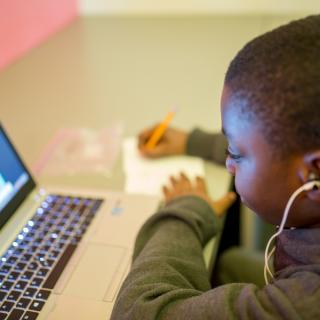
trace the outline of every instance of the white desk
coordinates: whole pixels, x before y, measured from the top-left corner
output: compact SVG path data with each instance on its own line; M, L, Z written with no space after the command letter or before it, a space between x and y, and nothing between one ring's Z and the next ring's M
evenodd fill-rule
M199 125L204 129L220 130L219 100L225 70L231 58L244 43L260 31L260 18L234 17L122 17L115 18L93 17L79 19L0 73L0 102L1 118L29 165L37 159L44 146L59 127L70 127L74 126L99 128L118 121L123 122L126 129L125 135L133 135L143 128L161 119L172 106L177 105L180 109L172 124L187 129ZM236 29L237 36L233 37Z
M290 19L290 17L279 18L234 16L196 17L95 17L79 19L67 28L57 34L0 73L0 101L1 119L29 167L38 159L41 151L56 131L62 127L80 127L99 128L121 121L126 129L125 135L133 135L143 128L161 119L173 104L179 106L180 110L175 119L173 125L189 130L197 125L209 130L220 130L219 100L225 71L230 60L245 42L270 27ZM119 161L112 176L108 179L97 175L65 177L41 177L39 182L100 188L122 190L124 185L121 161ZM207 164L206 169L210 193L214 196L221 196L228 187L229 180L224 169Z

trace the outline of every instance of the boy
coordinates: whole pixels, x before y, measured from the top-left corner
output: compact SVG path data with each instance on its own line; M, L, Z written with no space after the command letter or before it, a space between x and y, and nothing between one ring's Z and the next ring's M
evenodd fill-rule
M222 126L228 142L226 167L235 178L236 189L244 203L268 222L278 225L284 221L286 229L277 237L274 261L275 278L261 289L250 283L234 283L211 289L207 272L202 258L202 249L208 239L216 234L219 224L219 216L232 203L233 195L228 195L218 201L214 201L207 196L203 180L199 179L194 183L183 175L171 179L171 184L164 189L167 206L149 219L141 229L136 242L132 268L119 293L111 319L297 319L320 319L320 191L319 187L320 163L320 16L311 16L276 29L249 42L237 55L231 63L227 72L221 102ZM288 201L297 189L299 193L292 202ZM287 221L282 219L285 210L289 209ZM309 188L310 180L318 181Z

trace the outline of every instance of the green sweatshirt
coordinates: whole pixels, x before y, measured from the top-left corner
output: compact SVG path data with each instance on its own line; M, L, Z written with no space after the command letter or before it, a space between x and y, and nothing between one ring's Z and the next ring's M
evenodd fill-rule
M275 259L276 277L274 282L261 289L252 284L234 283L211 289L208 272L203 259L203 248L208 240L218 232L220 223L209 205L203 199L194 196L176 198L164 208L149 219L144 225L137 236L132 267L120 290L111 316L112 320L127 320L168 319L173 320L202 319L320 319L320 234L319 229L304 229L286 230L278 237Z

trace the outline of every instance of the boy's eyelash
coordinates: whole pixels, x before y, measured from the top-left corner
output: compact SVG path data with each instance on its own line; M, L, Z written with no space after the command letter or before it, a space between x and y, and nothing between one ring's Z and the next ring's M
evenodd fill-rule
M236 154L234 154L227 149L225 149L225 151L226 155L230 157L232 159L237 160L241 158L241 156Z

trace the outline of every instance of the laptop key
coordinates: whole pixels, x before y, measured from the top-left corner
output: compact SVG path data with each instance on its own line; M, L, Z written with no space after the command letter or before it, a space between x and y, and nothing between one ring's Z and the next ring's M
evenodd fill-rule
M15 249L14 250L14 254L18 256L24 251L24 249L20 247L14 247Z
M43 278L41 278L35 277L30 284L30 286L35 287L39 287L43 281Z
M14 290L10 292L7 298L8 300L17 301L19 298L21 294L21 292L20 291L16 291Z
M14 282L10 281L6 281L2 283L0 289L4 291L9 291L12 287L14 284Z
M35 262L33 262L27 265L29 266L28 267L27 266L28 270L36 270L38 268L38 264Z
M16 246L12 248L14 248L14 249L13 253L18 256L24 251L24 248L23 248L19 246L18 247Z
M33 297L37 291L37 289L36 288L32 288L28 287L23 294L24 297L33 298Z
M10 265L4 264L5 265L1 266L0 272L3 274L8 274L11 268L11 267Z
M23 316L24 310L18 309L13 309L10 314L8 318L6 319L9 320L17 320L21 319L22 314Z
M35 245L33 246L32 246L27 249L27 253L29 254L33 254L38 248L39 247Z
M13 256L12 256L6 261L10 264L14 264L18 259L17 257Z
M40 313L38 313L31 311L27 311L20 320L36 320L39 314Z
M6 319L6 318L8 314L6 313L0 312L0 320L2 320Z
M40 312L43 307L45 303L44 301L38 300L33 300L29 308L29 309L34 311L38 311Z
M26 254L28 253L25 254L22 256L21 261L26 262L27 262L31 259L32 255L30 254Z
M51 251L49 254L49 258L57 258L59 256L60 252L55 250Z
M41 268L37 271L36 276L43 277L45 277L48 273L50 270L51 269L45 268Z
M14 270L21 271L26 267L26 263L25 263L19 262L21 263L17 263L14 267Z
M39 290L39 291L36 296L36 299L46 300L48 299L51 292L52 291L46 290Z
M12 271L14 272L11 272L8 276L8 280L13 280L13 281L17 279L20 275L20 273L16 272Z
M6 296L7 294L7 292L1 291L0 292L0 302L2 302Z
M46 254L47 253L38 253L35 255L35 258L37 261L41 261L45 258Z
M27 298L20 298L20 299L17 303L17 307L19 308L26 309L29 305L31 301L31 299Z
M51 259L47 259L43 261L40 261L41 266L44 267L50 267L54 264L54 260Z
M46 252L50 250L51 246L47 245L43 245L42 247L41 245L40 251Z
M30 280L33 276L35 274L31 271L25 271L21 277L22 280Z
M28 283L29 282L22 281L18 281L15 286L14 288L18 290L24 290Z
M4 301L1 306L0 309L1 311L10 312L10 311L13 307L14 306L14 302L8 301Z

